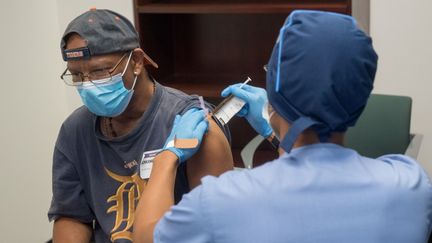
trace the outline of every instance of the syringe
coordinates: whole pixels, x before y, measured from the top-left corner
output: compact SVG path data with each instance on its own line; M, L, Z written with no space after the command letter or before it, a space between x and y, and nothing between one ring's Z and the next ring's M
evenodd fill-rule
M233 116L239 112L246 103L246 102L238 98L233 95L231 95L226 98L217 106L213 112L215 118L216 117L222 125L226 125ZM252 78L248 77L245 82L240 85L239 88L243 88L243 86L250 82Z

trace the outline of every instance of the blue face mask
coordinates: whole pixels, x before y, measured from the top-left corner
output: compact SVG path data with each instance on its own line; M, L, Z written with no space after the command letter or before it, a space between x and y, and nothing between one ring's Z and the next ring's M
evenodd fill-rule
M136 75L131 89L129 90L124 87L123 76L128 66L131 56L130 54L125 69L123 72L106 79L98 80L94 80L91 82L85 82L76 88L85 106L93 113L99 116L110 117L114 117L120 115L127 107L130 101L134 91L134 87L137 79Z

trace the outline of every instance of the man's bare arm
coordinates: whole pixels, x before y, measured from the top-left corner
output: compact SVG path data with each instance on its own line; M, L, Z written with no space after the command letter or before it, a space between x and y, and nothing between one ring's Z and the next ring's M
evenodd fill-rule
M160 219L170 208L174 203L174 186L178 159L176 155L169 151L165 151L156 156L153 162L153 166L150 177L145 190L143 192L135 213L135 218L133 228L133 243L153 243L153 235L154 227Z
M206 165L197 164L201 167L192 167L197 173L190 178L196 178L196 183L199 184L200 175L206 175L202 170L212 171L216 175L221 173L226 170L232 168L232 160L229 147L224 136L214 122L212 121L208 130L207 125L203 126L205 123L204 117L199 115L198 111L189 111L182 116L180 120L176 121L171 136L176 137L179 133L181 138L198 138L201 142L199 149L200 157L192 150L181 150L184 152L179 152L175 150L167 150L161 153L154 159L152 171L146 187L140 199L135 215L133 238L134 242L138 243L142 242L149 243L153 242L153 233L155 225L170 208L174 203L174 188L177 165L179 160L186 159L188 164L192 161L198 163L205 159L209 159L211 162L205 161ZM206 152L213 152L219 149L228 149L228 151L220 151L219 155L213 154L214 158L209 158ZM214 166L211 163L222 161L220 165ZM227 157L228 163L220 160Z
M227 138L216 123L209 117L209 130L202 143L198 152L187 161L187 172L189 184L192 189L200 184L201 178L207 175L219 176L220 174L233 169L233 159L231 150Z
M85 224L71 218L59 218L54 222L53 233L53 243L89 243L91 239L92 234L92 230L90 225Z

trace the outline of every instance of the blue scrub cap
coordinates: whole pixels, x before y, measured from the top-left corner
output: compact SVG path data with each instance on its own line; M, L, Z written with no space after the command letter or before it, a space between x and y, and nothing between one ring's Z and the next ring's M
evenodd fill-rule
M355 19L347 15L318 11L296 10L289 15L281 29L268 64L267 79L267 90L269 101L275 110L279 114L290 123L291 127L281 143L281 147L289 153L299 134L311 127L316 130L322 142L326 141L332 132L344 132L349 127L354 125L364 108L372 89L377 66L378 57L373 48L372 41L357 25Z

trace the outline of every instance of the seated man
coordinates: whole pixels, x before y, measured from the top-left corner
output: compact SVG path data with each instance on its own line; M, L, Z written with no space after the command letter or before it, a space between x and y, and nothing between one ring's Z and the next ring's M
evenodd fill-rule
M79 16L69 24L61 40L61 50L68 67L61 77L66 83L76 88L85 106L80 107L69 116L62 126L55 145L53 167L53 196L48 215L50 220L54 220L54 242L89 242L94 227L95 242L130 242L135 208L142 192L146 190L146 184L151 171L153 158L161 150L170 131L175 116L199 105L197 97L187 95L177 90L162 86L149 76L145 68L146 64L157 67L156 63L146 55L139 45L139 37L131 23L121 15L108 10L91 10ZM232 154L224 132L211 120L209 132L199 152L182 166L177 168L173 200L179 201L184 193L197 186L204 175L218 175L233 168Z
M201 185L183 197L179 203L171 208L168 200L175 176L175 168L196 151L167 146L156 158L147 190L143 192L135 217L134 243L147 242L206 243L214 242L235 243L380 243L387 242L410 243L426 243L431 230L432 210L432 188L429 178L416 161L404 155L388 155L375 159L361 156L356 151L343 147L343 135L349 126L353 126L363 110L373 87L378 57L373 49L371 39L357 27L355 20L351 16L315 11L293 11L283 26L269 61L266 90L245 85L242 89L237 85L227 88L222 95L233 94L247 103L244 114L251 125L262 135L269 136L273 132L280 140L279 158L252 170L227 172L219 177L205 177ZM169 137L200 139L206 130L206 122L201 111L187 112L176 123Z

